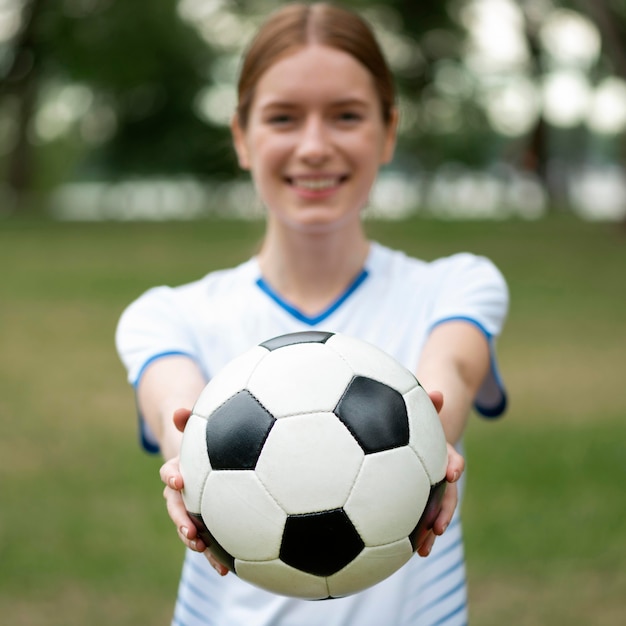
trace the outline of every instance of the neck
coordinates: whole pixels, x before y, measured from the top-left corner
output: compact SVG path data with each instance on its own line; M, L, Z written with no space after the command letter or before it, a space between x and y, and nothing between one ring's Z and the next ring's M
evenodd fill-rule
M361 227L349 233L341 232L312 235L304 233L288 233L269 227L258 258L263 277L283 298L307 314L314 314L324 309L343 293L361 271L369 251L369 243Z

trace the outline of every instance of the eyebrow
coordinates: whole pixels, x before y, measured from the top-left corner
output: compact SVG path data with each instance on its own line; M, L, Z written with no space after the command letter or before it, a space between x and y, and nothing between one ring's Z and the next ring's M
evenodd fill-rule
M369 100L362 98L351 97L330 102L328 106L332 108L340 108L346 106L352 106L365 107L369 106ZM261 109L265 110L273 108L294 109L299 107L300 103L289 100L271 100L266 103L261 103Z
M355 98L348 98L333 102L331 106L338 106L336 107L345 106L361 106L365 107L369 106L370 102L368 99L353 97Z

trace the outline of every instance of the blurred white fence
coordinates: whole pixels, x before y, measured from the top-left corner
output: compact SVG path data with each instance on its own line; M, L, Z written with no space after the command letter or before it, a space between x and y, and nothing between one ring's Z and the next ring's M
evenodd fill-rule
M365 215L369 217L394 220L417 214L443 219L539 219L548 211L548 198L540 182L533 176L501 165L488 171L474 171L455 165L446 165L431 177L418 176L412 177L393 171L382 172L374 188ZM245 219L260 218L263 214L263 209L250 183L244 181L214 184L202 183L192 179L151 179L109 183L84 182L65 184L51 196L50 211L56 219L71 221L145 221L190 220L212 216ZM588 168L570 177L566 184L567 200L573 211L582 218L592 220L618 221L626 218L626 174L618 167L600 168Z

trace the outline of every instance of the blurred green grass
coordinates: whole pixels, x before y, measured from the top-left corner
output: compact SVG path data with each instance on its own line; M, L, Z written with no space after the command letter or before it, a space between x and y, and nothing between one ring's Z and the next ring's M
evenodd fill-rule
M254 253L262 235L262 224L230 221L150 224L123 223L60 223L25 218L0 221L0 417L0 477L4 502L0 508L0 604L3 624L36 626L168 624L174 600L182 551L165 511L158 474L159 460L142 455L137 445L133 396L113 347L113 334L119 314L132 299L154 284L176 284L192 280L213 269L233 265ZM607 626L619 623L626 611L626 502L626 386L624 380L626 353L626 236L615 226L592 224L558 216L538 222L444 222L424 220L367 223L371 237L426 259L466 249L492 258L507 276L511 291L511 313L497 352L511 400L508 417L493 424L473 417L466 436L468 486L464 508L472 622L481 626L555 624Z

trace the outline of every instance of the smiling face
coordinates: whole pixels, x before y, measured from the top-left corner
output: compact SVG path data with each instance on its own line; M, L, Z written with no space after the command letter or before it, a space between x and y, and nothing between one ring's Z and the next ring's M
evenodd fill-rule
M274 63L260 78L256 86L245 130L236 119L232 124L235 146L241 167L250 170L258 193L269 212L269 221L301 230L320 229L360 220L360 211L366 204L379 167L391 159L395 142L395 111L389 123L384 122L380 102L371 73L352 56L335 48L310 43Z

